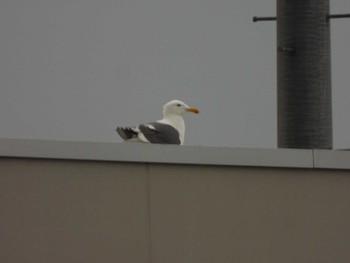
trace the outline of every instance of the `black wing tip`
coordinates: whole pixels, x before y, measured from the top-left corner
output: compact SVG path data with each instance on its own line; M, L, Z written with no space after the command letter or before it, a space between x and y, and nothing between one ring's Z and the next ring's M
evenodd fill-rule
M120 137L124 139L125 140L127 140L137 137L137 132L135 132L132 128L128 127L122 127L118 126L116 129L116 130Z
M118 126L115 130L119 135L120 137L124 139L125 135L123 131L123 128Z

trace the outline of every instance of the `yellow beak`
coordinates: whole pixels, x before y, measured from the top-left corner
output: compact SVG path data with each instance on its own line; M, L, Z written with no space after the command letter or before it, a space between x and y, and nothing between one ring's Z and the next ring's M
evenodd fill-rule
M186 110L189 112L192 112L198 114L199 112L200 111L196 108L194 107L190 107Z

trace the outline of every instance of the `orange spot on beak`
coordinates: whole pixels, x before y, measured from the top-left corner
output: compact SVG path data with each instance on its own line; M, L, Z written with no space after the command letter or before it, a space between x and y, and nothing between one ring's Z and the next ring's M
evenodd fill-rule
M192 112L198 114L199 112L200 111L196 108L194 107L190 107L186 110L189 112Z

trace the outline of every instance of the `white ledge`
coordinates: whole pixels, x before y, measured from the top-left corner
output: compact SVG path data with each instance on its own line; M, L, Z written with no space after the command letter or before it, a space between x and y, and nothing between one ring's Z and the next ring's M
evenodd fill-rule
M182 164L205 165L236 166L273 167L308 168L339 169L350 169L350 151L321 150L285 149L259 149L197 146L160 145L150 144L128 143L75 142L71 141L55 141L39 140L17 139L0 139L0 157L60 159L105 161L128 162L155 163Z

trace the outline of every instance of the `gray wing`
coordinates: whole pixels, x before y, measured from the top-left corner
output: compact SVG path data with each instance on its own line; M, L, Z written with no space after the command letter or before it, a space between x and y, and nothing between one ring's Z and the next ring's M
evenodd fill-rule
M170 125L160 123L156 122L152 122L145 125L143 124L138 126L138 127L148 141L152 143L161 144L180 144L179 132L173 127Z

